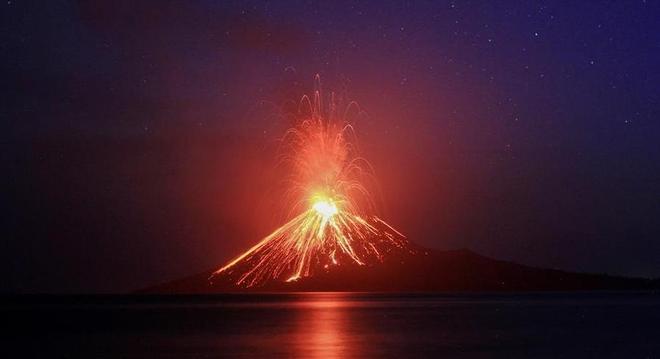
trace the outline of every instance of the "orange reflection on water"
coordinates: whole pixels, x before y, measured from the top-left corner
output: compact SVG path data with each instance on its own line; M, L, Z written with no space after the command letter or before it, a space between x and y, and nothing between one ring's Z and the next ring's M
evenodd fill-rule
M297 321L293 352L295 356L309 358L343 358L360 356L359 344L355 339L355 328L352 327L350 318L351 300L346 293L309 293L301 305L304 309L300 311L300 315Z

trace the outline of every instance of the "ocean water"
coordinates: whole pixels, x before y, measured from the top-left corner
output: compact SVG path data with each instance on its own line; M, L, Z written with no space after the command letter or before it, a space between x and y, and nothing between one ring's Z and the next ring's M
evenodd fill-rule
M334 293L255 294L203 296L6 296L1 298L2 357L77 358L166 358L279 357L324 358L384 357L487 358L660 358L660 292L593 293L497 294L404 294Z

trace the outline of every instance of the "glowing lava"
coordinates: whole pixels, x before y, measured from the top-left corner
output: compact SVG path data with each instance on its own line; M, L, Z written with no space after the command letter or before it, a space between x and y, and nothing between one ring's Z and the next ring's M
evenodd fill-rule
M301 107L307 111L300 111L298 125L288 130L282 140L282 150L279 163L287 172L283 201L290 209L292 219L244 253L215 272L211 277L211 281L222 278L244 287L260 286L270 281L292 281L318 273L339 265L369 265L382 262L385 256L396 251L410 251L406 237L376 216L370 189L373 185L373 173L368 162L358 155L353 128L347 121L345 113L358 106L353 103L346 107L346 112L339 117L333 95L327 110L323 110L320 93L316 91L312 100L305 96L301 101Z
M318 213L319 214L323 216L325 220L326 220L339 212L334 202L326 200L319 200L313 204L313 209L317 211Z

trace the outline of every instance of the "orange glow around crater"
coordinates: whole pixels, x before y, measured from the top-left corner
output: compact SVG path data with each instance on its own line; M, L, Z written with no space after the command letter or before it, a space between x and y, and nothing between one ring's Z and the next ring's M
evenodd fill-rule
M338 210L334 202L331 200L318 199L320 200L315 201L312 207L315 210L327 220L329 218L338 213Z
M377 216L372 196L374 180L370 163L358 154L353 125L347 119L347 113L358 109L354 102L340 112L332 94L328 107L323 106L320 91L316 90L312 99L306 96L301 99L297 125L287 130L282 139L278 165L284 169L286 174L282 181L286 189L281 201L289 206L290 220L247 251L216 271L209 279L213 281L219 278L226 279L241 287L260 286L270 281L290 282L322 272L330 271L335 266L347 264L358 265L368 265L382 262L385 256L394 251L411 250L405 237Z

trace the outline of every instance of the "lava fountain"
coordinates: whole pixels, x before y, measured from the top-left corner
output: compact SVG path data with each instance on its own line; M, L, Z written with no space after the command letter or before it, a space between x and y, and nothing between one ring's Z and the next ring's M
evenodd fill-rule
M368 161L359 155L352 124L348 120L349 111L358 110L356 103L352 102L339 113L334 94L330 96L328 107L323 106L321 92L317 87L312 97L304 96L300 102L295 126L287 130L282 139L277 161L287 175L283 178L284 189L281 200L291 210L288 222L273 232L251 248L213 273L209 280L224 278L241 287L257 287L272 281L291 282L323 272L327 272L340 265L372 265L382 262L387 255L394 252L411 251L406 237L377 216L372 193L375 181L372 168Z

